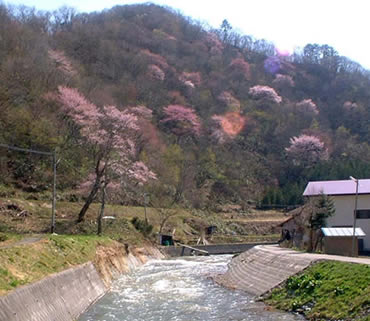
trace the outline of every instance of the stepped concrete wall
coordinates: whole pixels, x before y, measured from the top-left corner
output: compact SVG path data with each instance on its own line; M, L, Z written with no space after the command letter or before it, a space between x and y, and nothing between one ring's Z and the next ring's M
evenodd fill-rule
M66 321L75 320L79 315L83 311L104 294L107 290L98 273L92 263L88 263L81 266L53 275L33 284L16 289L8 295L0 298L0 320L3 321L51 321Z
M290 277L302 271L312 264L319 261L326 260L330 260L361 264L366 264L370 265L370 258L358 258L332 255L308 253L304 253L285 248L281 248L276 245L258 245L234 258L229 264L228 270L225 274L216 276L214 278L216 282L226 287L245 291L255 295L260 296L271 290L285 281Z
M283 253L271 246L255 246L255 247L241 254L233 259L229 265L228 271L225 274L216 276L215 281L220 284L229 288L237 289L245 291L254 295L261 295L277 286L291 276L305 269L315 260L309 257Z
M92 304L107 292L113 279L123 273L129 272L153 258L157 259L165 257L157 249L151 248L132 249L128 252L123 251L123 248L119 247L115 249L105 248L98 249L96 266L90 262L47 277L35 283L18 288L7 295L0 297L0 321L74 321Z

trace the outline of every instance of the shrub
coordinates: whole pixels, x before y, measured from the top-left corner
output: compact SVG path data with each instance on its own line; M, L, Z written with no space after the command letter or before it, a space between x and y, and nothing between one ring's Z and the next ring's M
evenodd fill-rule
M134 217L131 221L131 222L137 230L141 232L144 236L148 236L152 233L153 227L152 225L148 223L144 220L139 219L138 217Z

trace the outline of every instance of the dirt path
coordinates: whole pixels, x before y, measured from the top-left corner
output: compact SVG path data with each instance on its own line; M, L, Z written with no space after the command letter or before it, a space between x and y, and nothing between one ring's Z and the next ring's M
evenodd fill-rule
M4 245L0 245L0 249L5 249L28 244L36 243L44 239L44 236L35 236L31 237L26 237L21 240L14 243Z
M293 261L302 258L311 259L311 261L324 260L331 260L345 262L366 264L370 265L370 258L362 257L351 257L334 255L310 253L300 252L285 248L282 248L276 245L267 245L262 248L271 253L278 255L287 255L291 257Z

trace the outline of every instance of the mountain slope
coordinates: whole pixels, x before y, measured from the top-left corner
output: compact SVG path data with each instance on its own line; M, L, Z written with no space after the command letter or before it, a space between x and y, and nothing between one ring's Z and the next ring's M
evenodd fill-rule
M136 140L137 161L144 161L157 175L157 180L143 186L122 184L112 200L127 204L143 203L142 192L150 193L152 205L171 206L175 203L202 208L214 208L218 203L233 202L246 206L258 200L267 205L300 204L302 189L309 179L343 179L350 176L370 177L370 138L369 73L328 46L307 45L302 52L289 57L279 55L271 44L235 33L227 23L217 30L211 30L169 9L150 4L115 7L99 13L79 14L66 7L51 15L26 9L11 10L0 4L0 77L0 143L44 150L56 149L61 160L58 166L58 186L62 192L75 191L94 169L90 145L81 142L80 128L72 125L56 96L59 86L74 88L98 108L112 104L122 111L134 106L145 106L153 112L153 118L145 123L140 138ZM0 153L1 184L33 191L47 190L51 175L49 160L39 157L15 153L2 149Z

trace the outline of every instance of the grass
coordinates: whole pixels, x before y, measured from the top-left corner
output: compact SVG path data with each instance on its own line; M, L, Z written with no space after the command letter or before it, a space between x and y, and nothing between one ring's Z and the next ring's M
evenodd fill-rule
M276 214L260 212L249 214L234 214L235 219L239 218L246 222L249 217L254 221L256 216L271 217L271 222L240 224L236 222L231 223L227 214L214 213L206 211L189 210L178 208L175 215L166 222L164 233L171 233L176 230L175 238L184 243L194 244L199 237L199 231L206 226L213 225L217 226L217 232L212 239L213 243L268 241L278 241L279 235L272 233L271 227L277 224L274 220ZM50 223L51 207L50 203L43 200L28 200L24 198L0 198L0 204L15 203L30 214L26 217L21 218L0 212L0 232L17 234L40 233L47 233L50 229ZM144 207L112 205L108 204L105 211L105 216L114 216L116 220L103 220L103 233L114 239L120 239L131 244L139 244L144 241L143 235L136 230L130 222L135 217L144 220ZM89 207L84 223L76 224L76 219L83 204L78 202L58 201L56 209L56 234L81 234L90 235L97 232L97 224L96 220L100 209L100 204L94 203ZM154 208L147 208L147 215L150 223L153 227L153 232L157 234L161 221L160 212Z
M62 271L73 266L94 260L97 246L109 246L114 245L114 241L108 237L104 237L80 235L58 235L46 236L42 239L34 243L21 245L16 245L6 248L0 248L0 296L16 287L25 284L37 281L50 274Z
M97 228L97 218L101 204L95 203L91 204L84 221L77 224L76 219L83 204L78 202L70 202L59 200L56 207L56 221L55 232L60 235L54 236L49 236L51 217L51 206L49 201L40 197L33 199L24 195L0 194L0 296L20 285L31 283L41 279L49 274L59 272L68 268L94 259L96 247L103 244L113 244L114 240L134 246L141 246L150 241L156 243L156 234L159 230L161 223L163 212L155 208L147 208L147 216L154 229L150 236L144 236L132 223L132 219L137 217L140 221L144 221L144 207L131 207L107 204L105 211L105 216L112 216L116 218L103 220L103 237L96 236ZM176 215L170 217L166 223L163 233L171 233L175 231L175 239L182 243L195 244L200 236L200 231L211 224L217 226L217 232L210 240L214 245L218 243L276 241L279 236L275 234L262 232L243 225L239 226L235 221L231 226L229 214L184 209L178 208L169 211L175 211ZM247 220L249 213L234 213L233 218ZM21 217L17 215L22 210L27 211L27 215ZM10 211L8 205L14 205L19 210ZM254 213L252 219L259 215L270 216L264 213ZM33 242L26 242L32 238Z
M307 319L312 320L370 320L370 266L368 265L338 262L331 261L318 263L312 266L299 275L289 278L283 286L272 291L270 295L265 300L266 303L282 310L299 312L304 314Z

